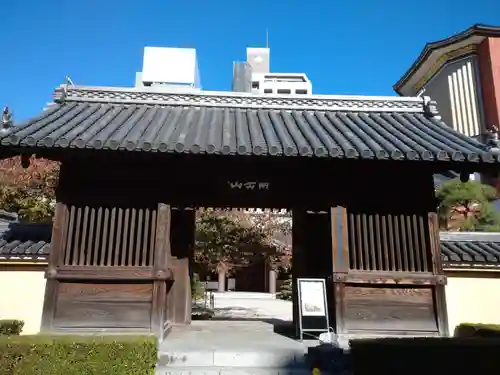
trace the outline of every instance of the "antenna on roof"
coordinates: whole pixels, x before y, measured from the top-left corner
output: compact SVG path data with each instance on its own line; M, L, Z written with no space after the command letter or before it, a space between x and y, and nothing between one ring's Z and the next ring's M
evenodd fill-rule
M423 88L417 93L417 97L420 97L418 98L422 97L422 96L425 92L426 91L425 87Z
M266 28L266 48L269 48L269 35L268 28Z
M66 83L73 86L74 84L69 76L66 76Z
M1 120L2 130L4 130L12 125L12 114L10 111L8 106L5 106L2 113L2 122Z

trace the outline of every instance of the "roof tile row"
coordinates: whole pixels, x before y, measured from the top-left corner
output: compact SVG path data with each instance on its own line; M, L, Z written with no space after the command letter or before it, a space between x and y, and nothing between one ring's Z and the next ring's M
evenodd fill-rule
M447 268L457 266L461 267L468 266L492 266L496 267L500 266L500 234L496 233L448 233L443 232L441 235L441 246L442 258ZM0 258L11 260L29 260L36 259L47 260L50 249L51 225L38 224L2 223L0 226Z
M410 97L407 102L394 99L394 106L390 107L388 99L378 101L357 99L367 107L354 107L355 99L326 99L272 98L252 97L182 94L189 99L179 99L179 94L149 93L150 99L141 101L128 99L130 92L117 91L113 97L109 90L104 92L72 89L58 103L50 107L38 117L24 124L12 128L0 135L1 145L5 147L95 149L198 154L299 156L361 159L490 162L498 162L498 156L482 143L453 131L440 120L426 112L425 102ZM280 102L281 109L266 108L265 100ZM321 107L311 105L316 100L322 103ZM162 98L154 102L155 95ZM250 106L261 105L257 109ZM208 100L216 101L217 106ZM227 98L234 100L229 104Z
M14 222L0 222L0 258L6 258L10 260L47 260L50 249L51 231L52 229L50 224L25 224Z

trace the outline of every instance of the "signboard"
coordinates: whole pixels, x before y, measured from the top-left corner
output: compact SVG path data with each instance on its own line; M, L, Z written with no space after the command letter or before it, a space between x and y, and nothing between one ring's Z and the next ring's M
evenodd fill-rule
M304 337L304 332L321 333L329 330L328 306L327 301L325 280L321 278L298 278L297 283L299 310L299 336L302 341ZM318 336L319 335L311 335L311 338Z

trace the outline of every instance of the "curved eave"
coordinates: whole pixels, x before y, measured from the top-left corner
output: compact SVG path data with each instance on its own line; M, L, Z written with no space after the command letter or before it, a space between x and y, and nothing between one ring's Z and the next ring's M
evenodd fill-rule
M394 90L400 95L404 95L401 90L408 82L421 68L431 57L431 55L435 52L460 43L464 42L473 37L478 37L482 38L480 41L487 37L493 37L500 36L500 26L493 26L478 24L476 24L465 30L450 37L438 41L427 43L418 57L412 65L393 87ZM436 56L436 60L440 56Z

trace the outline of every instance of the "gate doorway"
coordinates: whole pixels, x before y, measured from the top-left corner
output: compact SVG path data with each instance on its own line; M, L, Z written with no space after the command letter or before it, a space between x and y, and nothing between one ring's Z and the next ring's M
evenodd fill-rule
M56 90L54 106L23 126L11 127L0 135L2 158L21 154L25 163L32 154L61 162L56 211L48 269L42 330L46 331L153 332L162 338L170 324L190 324L190 279L193 254L194 210L200 207L248 207L291 208L293 219L293 282L295 310L297 277L325 278L327 286L330 320L339 335L387 334L394 335L439 335L447 332L444 286L447 282L442 269L432 174L453 169L465 175L474 171L495 171L499 158L485 145L455 132L440 120L434 103L428 98L356 97L328 96L286 97L231 93L160 92L152 90L66 86Z
M285 209L277 210L259 208L239 209L203 208L197 210L197 216L195 256L195 271L208 290L221 292L232 291L276 294L276 280L281 269L286 269L290 268L291 248L292 216L291 211ZM282 241L281 238L287 238L289 243Z

